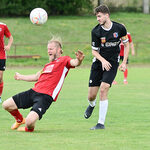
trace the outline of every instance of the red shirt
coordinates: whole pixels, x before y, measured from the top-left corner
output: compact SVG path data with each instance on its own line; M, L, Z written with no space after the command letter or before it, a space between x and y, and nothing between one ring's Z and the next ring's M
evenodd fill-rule
M6 59L6 54L4 48L4 37L5 35L8 39L11 35L11 34L6 24L0 22L0 59Z
M120 47L120 54L118 55L123 56L124 56L124 46L123 42L121 42ZM130 33L127 33L128 39L129 39L129 43L133 42L132 41L132 39Z
M47 64L45 66L43 69L39 78L33 89L33 90L37 92L46 94L50 95L53 99L55 101L56 101L58 94L59 94L63 84L65 78L70 68L75 68L71 66L70 62L71 58L68 56L62 56Z

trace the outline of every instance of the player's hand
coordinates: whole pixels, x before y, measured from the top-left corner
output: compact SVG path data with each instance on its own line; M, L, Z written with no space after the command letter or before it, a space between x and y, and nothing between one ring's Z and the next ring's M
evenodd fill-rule
M75 52L76 58L80 61L78 62L82 62L82 60L83 60L85 56L82 51L78 50L79 51Z
M119 66L119 70L123 72L125 72L126 68L127 68L125 63L123 63Z
M6 45L5 47L4 45L4 50L7 51L11 50L10 49L10 46Z
M108 61L104 60L102 62L102 69L105 70L105 68L107 72L108 71L110 70L112 66Z
M17 80L21 80L20 76L22 75L20 73L16 72L14 77L16 81Z

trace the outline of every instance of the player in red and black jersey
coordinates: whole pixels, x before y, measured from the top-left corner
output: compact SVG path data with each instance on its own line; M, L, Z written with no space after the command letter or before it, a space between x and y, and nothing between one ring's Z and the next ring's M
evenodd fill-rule
M32 89L29 90L18 94L10 98L3 102L3 108L9 112L16 120L16 122L12 125L11 129L18 129L18 131L22 131L31 132L34 130L35 124L37 120L42 118L43 115L50 106L52 102L57 100L58 95L62 87L65 78L68 73L69 69L74 67L79 66L84 58L84 54L80 51L79 50L76 54L76 59L73 59L68 56L61 56L62 52L61 44L58 40L52 39L54 40L49 41L48 46L49 63L45 65L45 66L42 70L37 73L33 75L22 75L18 73L15 74L15 79L17 80L32 81L37 81ZM31 106L32 108L25 120L18 110L18 109L23 108L23 109L30 108ZM27 126L18 128L19 126L25 123L26 125Z
M100 96L99 113L99 117L97 125L91 128L92 130L99 129L103 129L105 128L104 124L108 106L108 99L107 97L109 89L115 77L117 72L118 66L121 71L125 71L126 69L126 63L128 56L129 50L129 46L126 28L123 25L116 22L110 20L110 15L109 8L105 5L100 5L95 9L95 13L97 18L97 20L99 23L92 31L92 53L94 56L93 63L91 69L90 77L89 82L89 86L88 97L89 105L85 112L84 116L87 120L91 115L92 113L96 103L96 97L99 89L100 87ZM121 42L121 38L123 42L125 47L125 53L124 58L120 66L119 65L119 58L118 58L120 51L120 50L119 46Z
M128 39L129 39L129 43L131 50L131 55L134 56L135 54L134 45L132 40L131 35L128 31L127 33ZM123 61L124 55L124 46L123 42L121 42L120 47L120 52L119 57L120 55L120 60ZM126 68L126 70L124 72L124 81L123 79L124 84L128 84L127 78L128 76L128 68ZM115 81L113 81L113 84L117 84L117 82ZM129 59L127 59L127 65L129 63Z
M5 71L6 65L6 51L9 51L13 41L13 38L6 24L0 22L0 104L1 102L1 97L3 89L3 83L4 85L3 80L3 71ZM7 46L6 44L5 46L4 40L4 36L9 39L8 42Z

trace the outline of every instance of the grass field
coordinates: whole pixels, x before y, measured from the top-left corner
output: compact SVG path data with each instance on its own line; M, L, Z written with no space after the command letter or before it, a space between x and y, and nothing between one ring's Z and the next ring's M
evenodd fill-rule
M95 16L49 16L47 23L41 26L36 26L32 24L28 18L0 18L0 21L6 23L11 31L14 38L14 44L26 44L24 45L20 45L16 47L16 55L25 55L38 54L42 56L36 63L31 59L8 59L7 64L10 65L33 65L31 64L41 65L47 62L47 53L46 45L47 47L47 42L51 37L52 34L61 36L64 43L63 45L64 55L68 55L74 58L74 53L77 49L81 49L86 55L85 59L83 63L86 64L90 64L92 59L91 50L91 31L94 26L98 24ZM135 44L136 56L129 60L133 63L150 63L150 52L149 48L150 42L150 36L148 31L150 30L150 25L149 27L150 22L149 15L140 13L111 13L111 19L118 22L123 23L126 25L128 31L131 33L134 44ZM9 55L14 55L14 46L8 54ZM34 43L43 45L31 45ZM77 44L73 44L72 42L78 42ZM82 44L79 42L83 42Z
M133 67L129 66L129 84L124 86L122 82L123 74L119 71L116 80L118 81L118 85L114 85L110 90L109 97L109 107L106 122L106 129L104 130L94 131L88 130L97 123L98 117L98 103L91 118L85 120L83 116L85 110L88 104L87 99L89 67L75 69L70 71L65 81L64 85L56 103L54 103L44 116L42 120L37 122L34 133L21 133L16 131L12 131L10 127L14 120L10 114L6 112L1 108L0 109L0 149L7 150L25 150L29 149L36 150L99 150L150 150L150 141L149 143L150 135L150 102L149 100L150 96L149 92L150 86L150 71L149 66L143 66L137 66ZM2 98L6 99L15 94L33 87L33 83L31 83L20 81L15 81L13 78L14 73L17 71L24 74L31 74L36 72L41 68L7 68L4 78L5 84L4 92ZM20 110L25 117L28 114L29 110Z

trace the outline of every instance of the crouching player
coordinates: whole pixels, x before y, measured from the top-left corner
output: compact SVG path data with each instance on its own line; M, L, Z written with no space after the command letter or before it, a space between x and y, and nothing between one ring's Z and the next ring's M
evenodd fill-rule
M42 71L39 72L33 75L24 75L17 73L15 75L15 79L17 80L32 81L37 81L35 84L34 88L31 89L13 96L5 101L4 101L2 105L4 109L8 111L16 120L16 122L12 125L11 129L16 129L19 131L33 132L34 130L36 121L41 119L43 115L50 106L53 101L56 101L58 95L62 87L65 78L70 68L75 68L73 67L79 66L84 58L84 54L80 51L78 50L76 53L76 59L72 59L68 56L61 56L62 52L62 48L61 43L58 39L53 39L48 42L47 49L48 47L49 62L50 63L46 64ZM26 118L23 118L22 114L17 110L22 108L25 109L32 107L30 112L27 116ZM25 127L18 127L23 124L25 124Z

